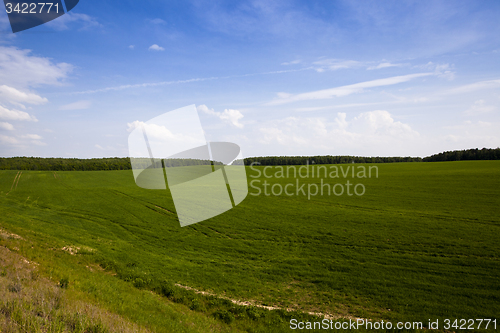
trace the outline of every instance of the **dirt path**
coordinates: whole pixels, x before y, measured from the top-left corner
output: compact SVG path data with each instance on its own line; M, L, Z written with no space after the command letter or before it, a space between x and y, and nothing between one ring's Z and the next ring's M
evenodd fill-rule
M251 306L264 309L271 310L284 310L288 312L297 311L305 312L305 313L330 320L347 319L358 320L356 319L371 320L347 315L339 315L317 312L310 312L289 308L284 308L272 306L267 306L259 304L252 300L248 301L244 301L240 300L232 299L228 297L216 295L216 294L204 291L201 291L191 287L179 284L175 284L175 286L188 290L194 291L195 293L208 296L212 296L231 301L234 304L242 306Z

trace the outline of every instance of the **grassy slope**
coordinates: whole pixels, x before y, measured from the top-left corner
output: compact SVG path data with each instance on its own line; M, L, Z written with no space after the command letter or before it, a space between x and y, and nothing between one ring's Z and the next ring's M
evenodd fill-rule
M498 234L500 223L498 211L500 184L500 163L496 161L471 161L464 162L380 164L378 179L352 180L366 185L366 194L361 197L316 196L309 200L302 196L249 196L236 208L215 218L184 228L179 227L169 193L165 191L144 190L135 186L130 171L96 172L23 172L17 186L8 194L17 171L0 171L0 224L40 243L56 243L56 247L84 245L96 250L95 259L124 280L154 288L161 281L175 282L239 299L252 299L259 303L348 316L425 321L436 318L492 318L500 312L500 294L498 286L500 271ZM25 253L36 262L38 253L27 248ZM269 179L270 183L280 182L284 185L291 180ZM343 179L329 179L331 183L346 183ZM318 179L300 179L301 182L318 182ZM256 174L248 168L249 175Z
M8 238L3 230L0 239L0 331L5 333L24 332L34 333L51 332L82 332L86 333L129 332L230 332L239 331L230 329L216 320L190 310L185 306L167 301L158 295L145 290L140 290L106 272L83 256L69 254L59 249L45 247L44 241L54 244L49 238L39 239L33 243L34 238L29 236L24 239ZM18 253L26 253L28 258L36 258L37 261L28 260ZM66 281L70 282L65 288L61 288L61 282Z
M80 297L76 297L74 290L67 291L67 284L57 285L49 279L40 276L38 264L28 261L13 250L0 246L0 331L5 333L16 332L28 332L32 333L51 332L62 332L66 331L103 333L112 328L117 331L130 333L135 332L151 332L145 328L134 324L124 318L100 308L89 302L82 301ZM3 238L9 239L11 235L2 233Z

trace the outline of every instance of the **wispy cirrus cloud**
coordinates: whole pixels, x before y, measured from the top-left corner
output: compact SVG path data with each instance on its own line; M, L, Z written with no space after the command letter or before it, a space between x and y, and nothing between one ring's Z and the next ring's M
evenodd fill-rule
M409 66L409 63L393 63L386 61L382 61L378 63L378 65L376 61L361 61L345 59L323 59L313 62L312 64L317 72L332 71L343 69L358 69L375 70L393 67L400 67Z
M115 91L119 91L129 89L138 88L153 87L166 85L179 84L201 81L209 80L218 79L216 76L212 78L197 78L184 80L153 82L136 84L132 84L116 86L103 88L99 89L82 91L78 92L74 92L73 94L88 94L104 92Z
M351 94L360 92L367 88L371 88L385 86L393 85L409 81L416 78L436 75L433 73L418 73L416 74L411 74L380 79L362 82L350 85L315 91L304 93L296 94L278 93L278 98L266 104L275 105L288 103L307 100L312 100L329 99L335 97L347 96Z
M488 80L476 82L471 84L463 85L459 87L451 89L447 91L447 94L462 94L474 92L480 90L492 89L496 89L500 88L500 79L495 79L497 80Z
M401 67L405 65L403 64L395 64L388 62L383 62L375 66L371 66L367 67L367 70L375 70L384 68L395 67Z
M354 60L332 59L324 59L313 62L314 67L317 72L322 72L326 70L334 70L354 68L361 68L367 65L363 62Z
M362 61L347 59L324 58L313 62L311 66L318 72L333 71L344 69L357 69L376 70L394 67L410 67L417 68L421 70L432 70L442 76L454 74L454 67L452 64L444 63L439 63L429 62L425 64L421 64L412 66L410 62L396 63L384 60L380 61ZM283 63L287 65L292 63Z
M235 75L216 77L218 76L210 77L194 78L190 79L170 81L152 82L136 84L132 84L117 86L103 88L99 89L82 91L78 92L74 92L73 94L88 94L104 92L113 91L118 91L127 89L140 88L153 87L166 85L183 84L194 82L214 80L236 78L256 76L265 75L269 75L287 73L297 72L310 70L314 69L311 66L306 68L283 70L264 72Z

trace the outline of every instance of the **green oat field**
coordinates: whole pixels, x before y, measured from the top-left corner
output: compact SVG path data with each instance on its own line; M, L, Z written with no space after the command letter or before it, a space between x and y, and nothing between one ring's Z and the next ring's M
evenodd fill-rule
M365 164L344 164L337 167L378 167L378 177L364 178L353 177L350 171L345 177L323 179L324 183L363 183L365 195L315 195L256 195L256 187L250 187L247 198L233 209L206 221L180 228L169 190L146 190L136 186L131 171L54 172L50 171L0 171L0 229L19 235L24 239L12 239L10 244L29 260L40 263L42 273L56 281L62 278L69 280L68 290L85 293L87 298L120 315L153 331L287 331L289 315L312 312L319 318L361 318L396 321L420 321L426 324L431 320L482 318L497 318L497 328L500 320L500 161L462 161L456 162ZM247 180L263 190L263 182L284 186L289 183L320 184L319 177L299 178L264 178L263 167L247 167ZM253 312L232 309L231 300L251 302ZM151 290L166 304L160 305L135 300L150 297ZM266 318L267 310L254 305L271 306L282 309L276 317ZM171 316L166 322L150 320L147 311L156 319L167 313ZM181 286L211 293L207 296L184 290ZM268 167L267 174L274 175L279 167ZM172 322L184 320L185 324L173 326ZM137 296L123 296L127 292Z

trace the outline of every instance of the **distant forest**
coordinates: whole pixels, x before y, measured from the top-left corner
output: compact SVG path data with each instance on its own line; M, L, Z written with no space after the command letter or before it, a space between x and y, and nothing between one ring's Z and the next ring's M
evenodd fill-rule
M477 149L460 150L443 152L438 154L433 155L423 158L424 162L449 161L472 160L500 160L500 148L490 149L484 148L480 150L476 148Z
M12 157L10 158L0 158L0 170L28 170L51 171L87 171L110 170L128 170L132 169L130 158L98 158L88 159L66 158L51 158L29 157ZM151 159L145 158L134 158L134 166L141 168L145 168L151 165L154 168L162 168L162 163L168 167L196 165L210 165L213 163L209 160L179 159L170 159L168 160L154 159L152 164Z
M417 157L370 157L348 156L282 156L260 157L251 157L244 160L245 165L249 165L255 162L260 163L260 165L293 165L318 164L370 163L418 162L456 161L465 160L500 160L500 148L492 149L485 148L481 149L474 149L451 151L444 152L423 158ZM98 158L88 159L66 158L14 157L0 158L0 170L28 170L51 171L86 171L109 170L131 170L131 165L130 158ZM174 162L168 160L165 166L170 167L172 166L210 164L210 161L200 160L179 159ZM160 167L160 162L156 159L156 167Z
M317 164L334 164L357 163L382 163L405 162L421 162L423 158L417 157L370 157L348 156L290 156L268 157L257 157L245 158L245 165L250 165L256 162L261 164L259 165L294 165Z

